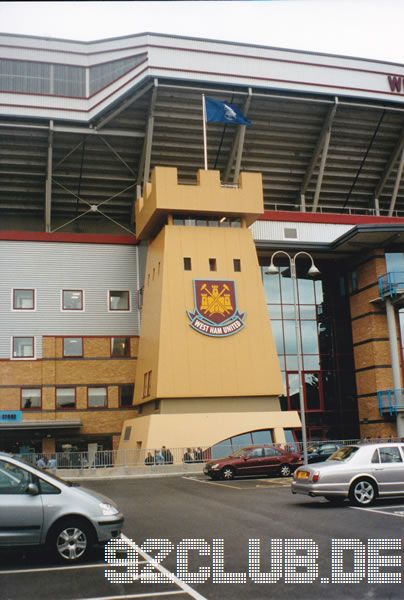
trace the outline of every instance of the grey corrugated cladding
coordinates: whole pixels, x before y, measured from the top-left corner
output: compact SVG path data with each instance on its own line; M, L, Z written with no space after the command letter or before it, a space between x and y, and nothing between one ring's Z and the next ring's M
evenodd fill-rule
M42 357L42 335L139 335L139 320L137 299L138 279L137 246L98 244L0 241L0 358L10 358L10 345L12 336L34 336L36 345L36 358ZM85 312L61 312L61 293L62 289L83 289L85 296ZM36 289L36 311L12 311L12 288ZM108 290L129 290L131 298L131 312L108 312Z

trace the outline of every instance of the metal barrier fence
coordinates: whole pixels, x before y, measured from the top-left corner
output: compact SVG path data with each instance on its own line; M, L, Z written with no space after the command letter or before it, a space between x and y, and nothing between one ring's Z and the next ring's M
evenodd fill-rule
M227 456L241 449L230 445L220 444L220 453L216 447L180 448L140 449L112 450L93 452L62 452L51 454L36 453L19 455L28 463L52 470L57 469L90 469L120 467L153 467L169 465L178 465L203 463L209 460ZM403 438L363 438L365 439L335 440L315 440L308 442L307 446L309 450L319 445L330 444L336 444L343 445L388 442L404 442ZM299 441L286 444L272 444L276 448L302 453L304 449Z

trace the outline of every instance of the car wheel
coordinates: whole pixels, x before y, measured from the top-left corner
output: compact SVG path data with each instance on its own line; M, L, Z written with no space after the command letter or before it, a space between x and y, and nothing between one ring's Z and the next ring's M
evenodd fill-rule
M351 485L349 494L349 498L352 504L359 506L368 506L373 503L376 497L377 493L376 487L374 483L368 479L359 479Z
M343 497L329 496L325 496L325 499L331 504L336 505L340 505L344 504L345 500L345 498Z
M222 469L221 474L222 479L226 480L230 480L234 478L234 469L231 467L227 466Z
M292 468L287 464L282 464L279 470L279 474L283 477L287 477L291 476L292 472Z
M95 542L95 536L91 527L86 521L75 518L62 520L54 526L49 533L47 542L48 550L61 561L70 563L79 562L87 556Z

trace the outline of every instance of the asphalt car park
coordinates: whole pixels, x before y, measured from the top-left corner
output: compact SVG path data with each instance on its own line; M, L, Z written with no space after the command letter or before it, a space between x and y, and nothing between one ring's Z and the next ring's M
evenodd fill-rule
M0 599L21 600L31 597L46 600L104 600L142 598L194 598L198 600L285 598L292 595L298 599L328 598L398 598L402 596L401 585L367 583L366 574L359 584L338 583L333 580L330 548L333 540L354 540L365 548L370 537L389 540L399 538L404 514L404 500L379 500L370 508L354 508L347 503L337 508L320 499L291 495L290 480L282 478L241 478L230 481L213 481L201 475L184 476L84 482L86 486L106 494L116 501L125 516L124 541L132 551L115 555L136 558L136 569L110 559L106 563L103 547L96 548L85 562L76 566L62 565L38 550L0 550ZM287 583L286 549L291 540L305 540L317 549L318 573L310 583ZM271 540L280 540L284 558L277 583L256 583L249 577L248 560L250 540L259 540L263 572L270 572L272 556L269 551ZM188 572L197 573L200 568L210 568L210 575L204 583L185 581L178 571L179 549L184 540L198 541L199 551L189 550ZM214 547L219 568L215 568L221 582L231 573L236 577L247 573L244 583L213 583L213 551ZM345 571L354 570L352 556L347 552ZM163 581L157 582L145 576L146 570L159 575ZM153 563L153 558L163 549L164 558L158 563ZM125 574L129 579L116 577L114 583L110 573ZM404 572L402 568L389 567L389 571Z

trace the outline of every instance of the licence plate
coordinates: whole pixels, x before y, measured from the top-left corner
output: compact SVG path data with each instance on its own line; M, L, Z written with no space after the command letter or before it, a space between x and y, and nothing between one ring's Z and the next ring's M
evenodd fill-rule
M297 479L308 479L309 477L309 472L305 471L298 471L297 474Z

